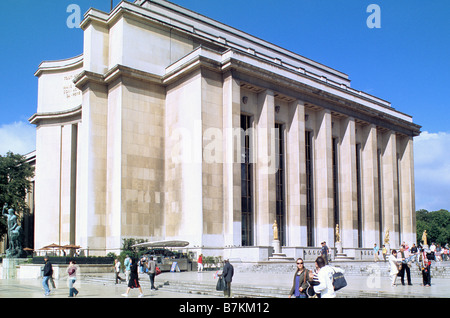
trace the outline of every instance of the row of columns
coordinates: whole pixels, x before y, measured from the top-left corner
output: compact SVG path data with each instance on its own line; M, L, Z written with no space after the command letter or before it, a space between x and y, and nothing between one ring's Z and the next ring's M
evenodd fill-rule
M309 112L302 101L298 100L288 104L288 120L285 124L286 150L286 173L285 177L286 199L286 246L307 246L306 201L305 135L307 129L313 129L314 211L314 246L319 246L323 240L333 247L335 238L333 165L332 158L333 137L338 137L338 168L340 228L341 240L344 248L373 247L374 243L380 244L387 230L390 232L390 246L398 246L402 241L415 242L415 225L413 147L412 137L397 134L393 131L387 130L382 132L373 124L358 125L354 117L335 118L329 109L325 109ZM273 238L272 226L276 213L275 174L270 171L270 158L275 158L273 151L274 130L268 129L275 126L275 99L273 90L266 90L258 94L257 105L257 113L252 115L257 135L254 139L256 161L254 171L254 233L256 246L270 246ZM224 167L225 189L225 245L240 246L240 162L233 161ZM238 82L230 76L224 80L224 127L239 127L240 103L241 89ZM225 156L239 158L240 146L232 147L231 141L224 141ZM358 184L357 157L360 161L360 178ZM358 213L358 185L360 190L359 217ZM308 118L308 124L304 116L307 112L311 114ZM338 129L333 129L334 122L338 122Z

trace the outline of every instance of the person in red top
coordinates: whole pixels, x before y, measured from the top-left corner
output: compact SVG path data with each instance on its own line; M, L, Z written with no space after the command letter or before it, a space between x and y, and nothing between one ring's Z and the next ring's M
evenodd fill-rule
M421 265L423 281L423 286L428 287L432 286L431 285L431 271L430 273L431 267L431 261L427 259L427 254L425 250L422 250L422 261Z
M204 271L203 270L203 256L201 253L199 257L198 258L198 262L197 260L198 266L198 272Z

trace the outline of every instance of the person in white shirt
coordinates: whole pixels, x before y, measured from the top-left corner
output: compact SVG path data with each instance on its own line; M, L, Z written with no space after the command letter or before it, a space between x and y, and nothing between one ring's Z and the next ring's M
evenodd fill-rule
M320 293L321 298L336 298L336 293L334 290L332 278L335 272L339 272L344 273L344 270L340 268L329 266L331 265L325 265L325 260L321 257L316 258L316 266L318 269L318 276L319 284L313 287L316 293Z
M390 257L389 255L390 272L391 282L391 286L396 286L395 284L398 272L399 272L398 260L397 259L397 254L396 250L392 250L391 253Z

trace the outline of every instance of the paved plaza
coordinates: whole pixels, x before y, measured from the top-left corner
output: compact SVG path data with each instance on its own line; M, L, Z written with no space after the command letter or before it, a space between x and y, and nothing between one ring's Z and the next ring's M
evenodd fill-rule
M422 297L435 298L450 297L450 279L446 277L432 278L432 287L422 287L422 278L416 272L412 276L412 286L402 286L398 277L396 288L390 285L389 277L383 272L356 274L357 270L345 274L349 285L337 293L337 298L424 298ZM163 273L156 277L155 285L159 288L155 291L151 291L148 275L140 274L140 281L144 294L144 298L223 298L221 292L214 291L217 279L214 271L206 271L199 273L195 272L187 272ZM237 298L287 298L292 282L293 273L287 272L258 272L240 271L240 266L237 264L233 280L232 289L233 296ZM52 289L51 296L44 296L41 279L18 279L0 280L0 298L68 298L69 292L67 280L65 277L55 281L57 289ZM105 273L101 274L81 274L75 285L79 292L78 298L124 298L122 295L128 287L125 283L115 284L114 273ZM128 298L138 298L139 290L131 290ZM352 266L358 269L359 264ZM310 269L312 264L306 264ZM444 266L450 269L450 264Z

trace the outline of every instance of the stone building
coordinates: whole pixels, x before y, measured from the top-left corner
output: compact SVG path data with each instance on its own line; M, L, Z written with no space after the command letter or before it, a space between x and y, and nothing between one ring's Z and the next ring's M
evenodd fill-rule
M82 55L65 60L41 63L35 75L39 78L38 112L29 119L37 128L35 195L35 248L54 242L61 244L75 243L99 255L121 248L122 238L142 238L150 241L179 239L190 242L189 248L200 249L205 253L249 260L263 260L270 256L273 237L273 223L277 220L280 242L289 255L295 256L302 247L320 246L321 240L334 247L335 227L339 223L343 249L372 248L374 243L382 243L385 231L389 228L392 247L402 241L415 242L415 218L413 138L420 133L420 126L413 123L412 117L396 110L387 101L352 88L348 75L204 16L163 0L137 0L118 4L109 14L90 8L81 24L84 34L84 50Z

